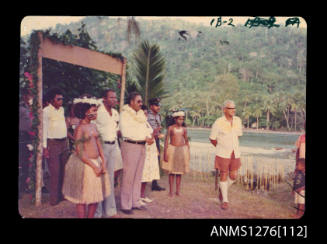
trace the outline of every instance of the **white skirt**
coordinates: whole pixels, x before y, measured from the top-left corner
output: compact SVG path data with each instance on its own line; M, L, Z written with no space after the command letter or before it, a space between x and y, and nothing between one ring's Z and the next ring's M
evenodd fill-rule
M154 143L150 145L146 144L146 152L144 165L142 177L142 182L151 182L154 180L158 180L160 179L160 175L158 159L158 151L156 145L156 143Z

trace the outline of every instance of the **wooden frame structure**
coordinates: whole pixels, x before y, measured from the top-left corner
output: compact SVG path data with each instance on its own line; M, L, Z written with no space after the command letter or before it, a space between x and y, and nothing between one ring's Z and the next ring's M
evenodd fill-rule
M38 112L39 125L38 126L38 132L39 142L37 148L36 172L35 203L36 207L41 205L41 187L42 165L43 143L43 122L42 93L43 86L42 71L42 57L47 58L72 64L94 69L121 75L120 109L123 107L124 102L126 67L126 61L125 57L122 62L118 59L114 58L109 55L76 46L54 43L49 39L44 37L42 32L37 32L40 43L38 54L38 63L37 76L38 80L37 87L37 100L39 105Z

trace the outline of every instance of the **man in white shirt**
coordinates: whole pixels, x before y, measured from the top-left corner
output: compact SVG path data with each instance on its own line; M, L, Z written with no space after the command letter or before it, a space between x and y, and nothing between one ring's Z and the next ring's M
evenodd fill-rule
M96 125L101 137L104 155L107 161L107 171L109 175L111 186L111 193L102 203L98 205L95 215L95 217L114 217L117 213L115 200L114 187L114 172L117 155L118 151L120 153L118 148L116 144L117 143L117 134L119 130L119 115L118 111L113 108L117 105L117 97L115 91L111 89L105 91L103 98L103 103L99 107L97 111L97 118L94 122Z
M242 135L242 123L240 118L235 116L235 104L232 100L228 100L224 102L223 107L224 116L217 119L213 124L209 138L211 142L216 148L215 166L216 172L220 171L220 184L219 182L220 190L219 197L222 202L222 209L228 209L228 188L233 184L236 179L237 175L237 170L241 167L240 155L239 142L238 137Z
M48 158L49 171L50 175L50 204L55 205L64 199L62 193L62 188L64 173L65 164L67 161L69 154L69 149L67 137L67 126L65 121L63 104L63 92L59 89L55 88L51 90L50 89L49 94L50 104L43 109L43 154L45 158Z
M147 126L147 119L141 107L143 103L141 95L136 92L129 93L128 102L130 104L124 104L120 117L120 129L123 139L121 150L123 162L123 178L121 188L121 210L126 214L131 214L133 213L132 209L136 209L141 210L145 208L140 200L141 181L145 158L145 143L151 144L155 142L152 138Z

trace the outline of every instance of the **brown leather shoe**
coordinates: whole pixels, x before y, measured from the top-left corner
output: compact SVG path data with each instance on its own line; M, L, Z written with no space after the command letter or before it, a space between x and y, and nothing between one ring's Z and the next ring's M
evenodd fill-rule
M130 215L134 213L132 212L134 211L130 210L121 209L121 211L125 214Z
M228 202L223 202L223 205L222 203L221 207L223 210L227 210L228 208Z

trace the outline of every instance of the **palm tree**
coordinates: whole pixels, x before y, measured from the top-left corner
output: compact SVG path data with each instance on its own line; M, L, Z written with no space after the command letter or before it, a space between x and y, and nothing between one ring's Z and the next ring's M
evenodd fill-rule
M150 45L148 41L143 41L140 45L138 49L134 54L135 63L136 69L136 77L138 81L140 88L139 90L144 98L145 104L146 105L148 104L148 100L155 97L159 97L164 98L167 93L163 87L164 72L165 64L165 60L161 54L160 49L158 45Z
M287 128L289 131L290 129L289 123L290 113L290 109L291 105L290 105L292 102L290 96L286 94L282 94L281 106L284 117L286 122Z
M263 102L263 108L265 112L266 110L266 129L269 130L270 124L270 114L275 112L275 102L272 96L270 95L266 95L268 96L263 96L264 101Z
M254 109L253 114L256 118L257 124L256 122L257 126L257 130L258 130L259 124L259 119L262 115L262 107L258 105L256 105Z
M249 121L252 114L252 113L249 107L247 105L247 108L246 106L242 112L242 116L243 116L246 121L247 119L247 128L249 128Z
M136 40L140 38L141 33L139 25L134 16L128 16L127 19L127 27L126 31L128 42L130 43L132 35L134 34L136 39ZM117 25L118 26L112 26L112 27L108 29L108 32L116 28L121 28L121 22L122 18L120 17L118 17L116 21ZM111 16L104 17L106 16L97 16L97 18L101 21L104 19L109 19L110 17Z
M194 128L195 122L198 122L199 117L200 119L201 114L198 112L194 110L191 110L193 111L189 111L191 112L189 113L192 119L192 125Z
M131 36L134 32L134 34L137 40L140 36L140 29L138 24L134 17L135 16L129 16L127 22L127 34L128 42L130 42L131 38ZM118 21L120 21L119 18Z

